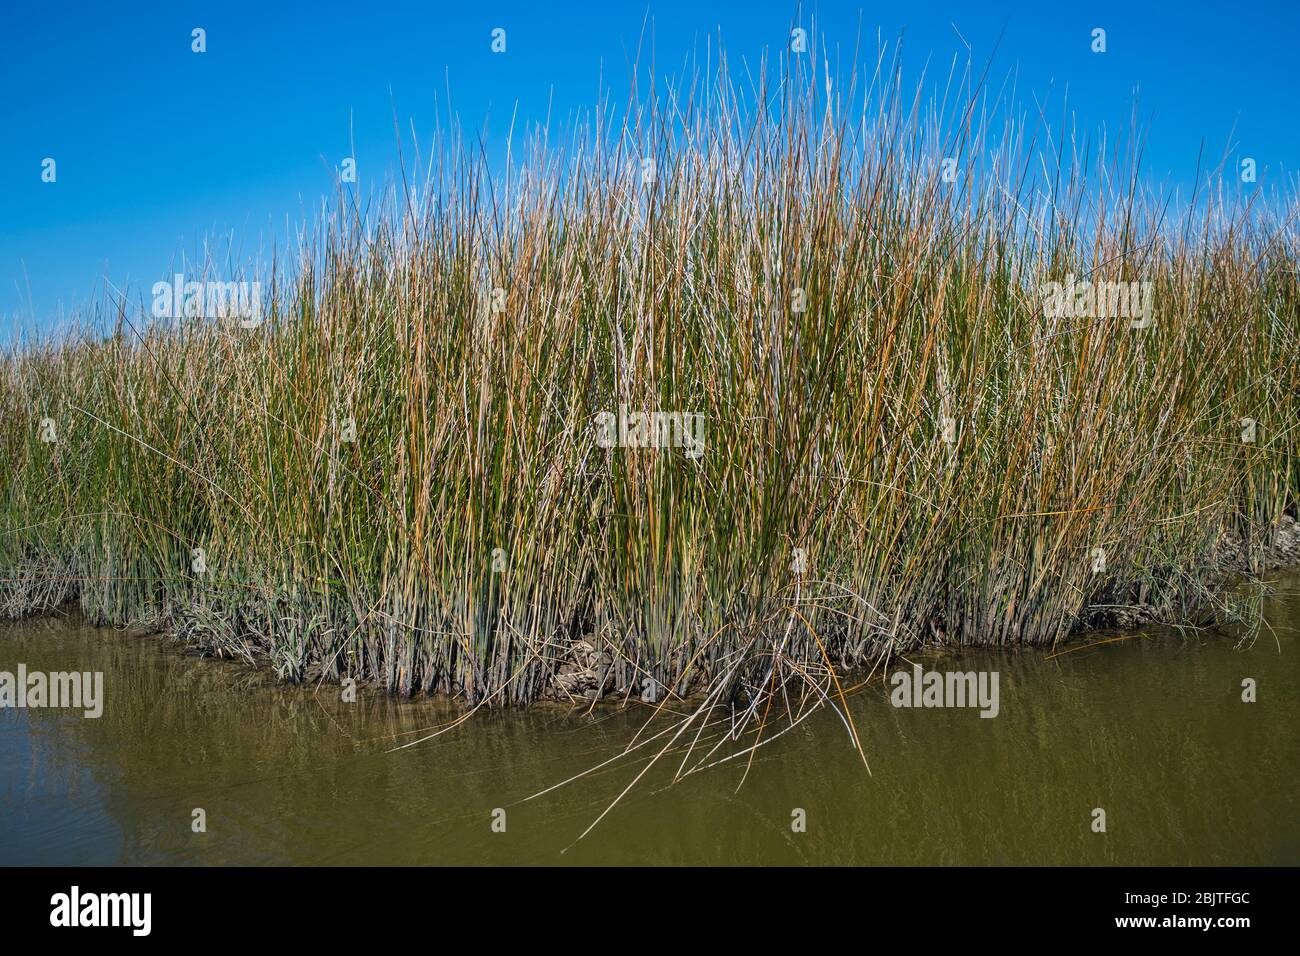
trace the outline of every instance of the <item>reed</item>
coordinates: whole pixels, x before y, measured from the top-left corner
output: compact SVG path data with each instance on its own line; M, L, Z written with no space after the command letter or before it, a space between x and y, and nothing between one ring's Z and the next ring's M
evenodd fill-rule
M542 130L504 170L451 134L366 206L344 191L289 256L257 276L267 293L264 323L150 320L147 307L116 300L106 323L10 348L0 361L0 604L10 617L76 600L95 621L165 627L215 652L269 662L284 680L374 680L395 692L451 692L474 704L526 703L548 694L664 696L706 690L713 701L752 702L799 676L820 700L836 697L837 673L925 643L1048 645L1128 604L1170 621L1189 619L1220 566L1225 535L1259 543L1300 498L1297 244L1295 192L1250 201L1228 167L1181 201L1141 184L1139 134L1099 146L1016 116L968 66L929 102L900 87L898 66L885 58L840 88L792 57L741 89L724 63L715 79L636 93L622 112L605 105L557 148ZM1153 321L1047 315L1042 286L1070 279L1150 284ZM621 412L670 412L703 424L703 448L609 446L604 424ZM210 262L195 278L230 280Z

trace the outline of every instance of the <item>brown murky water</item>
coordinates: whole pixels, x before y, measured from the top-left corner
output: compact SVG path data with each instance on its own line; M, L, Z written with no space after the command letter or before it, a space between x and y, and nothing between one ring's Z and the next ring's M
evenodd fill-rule
M613 757L644 722L644 710L593 716L550 710L479 716L437 739L392 752L450 717L444 704L369 696L344 704L337 688L282 687L236 665L195 659L170 641L43 620L0 627L0 670L103 671L106 701L99 720L66 710L0 709L0 864L483 864L640 863L663 864L1299 864L1300 575L1280 579L1266 609L1269 626L1249 648L1220 633L1140 635L1051 657L1044 651L967 652L931 666L1000 672L1000 716L981 720L973 709L895 709L880 682L851 698L851 710L872 767L868 775L835 714L824 710L758 753L741 788L744 761L719 766L666 787L681 759L664 758L584 840L577 839L644 766L640 760L613 765L532 801L518 801ZM1257 681L1258 702L1242 703L1242 679ZM193 808L206 811L206 833L191 830ZM1090 829L1096 807L1107 811L1105 834ZM492 832L493 809L505 808L506 832ZM804 810L807 832L791 831L795 808Z

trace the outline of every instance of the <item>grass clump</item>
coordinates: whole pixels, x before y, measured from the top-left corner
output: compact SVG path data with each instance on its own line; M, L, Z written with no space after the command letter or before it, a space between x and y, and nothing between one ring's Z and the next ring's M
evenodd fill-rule
M156 623L225 653L269 660L284 679L372 679L397 692L441 691L491 705L616 692L652 699L706 688L712 703L750 704L797 676L809 700L835 697L836 672L927 642L1048 645L1113 608L1138 604L1171 621L1191 615L1192 584L1215 572L1223 534L1258 543L1300 498L1297 243L1294 194L1252 203L1225 184L1179 203L1139 185L1140 139L1101 150L1004 114L969 69L926 105L899 89L898 70L884 61L841 91L795 61L742 94L727 80L635 96L616 126L606 108L561 152L539 134L523 159L493 174L481 152L444 138L417 182L403 181L363 210L345 193L293 257L262 274L265 322L145 320L126 300L115 304L108 335L87 330L13 348L0 359L0 607L13 616L76 599L96 621ZM1081 297L1063 311L1044 301L1047 282L1134 283L1150 297L1149 325ZM601 426L639 412L686 415L653 433L669 447L628 447ZM681 443L702 422L702 455ZM230 280L211 266L190 278Z

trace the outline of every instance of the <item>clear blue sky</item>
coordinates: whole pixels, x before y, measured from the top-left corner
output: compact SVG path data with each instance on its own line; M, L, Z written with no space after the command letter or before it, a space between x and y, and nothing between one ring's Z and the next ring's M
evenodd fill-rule
M1135 101L1150 130L1145 172L1153 182L1190 186L1201 141L1216 162L1226 149L1257 158L1261 187L1297 170L1300 145L1296 103L1300 4L1293 0L1234 3L1188 0L1152 8L1137 2L864 2L766 3L761 0L666 2L397 3L312 1L283 9L271 2L66 3L44 0L6 7L0 39L0 342L20 328L50 328L101 290L105 279L136 294L168 275L181 255L197 256L206 236L235 233L238 248L250 256L333 192L334 169L355 138L361 188L395 169L394 115L425 138L449 100L467 131L488 125L498 143L517 107L518 121L563 120L595 102L602 77L608 90L625 91L642 26L648 16L660 76L678 72L684 56L721 36L734 67L786 44L792 23L816 28L828 50L839 46L844 66L861 31L866 58L873 55L877 28L891 41L905 28L905 62L918 71L928 58L943 68L969 44L980 66L1006 27L991 76L1017 71L1021 101L1032 108L1032 93L1059 107L1065 90L1082 129L1127 128ZM1089 33L1095 26L1107 29L1108 53L1091 54ZM507 54L490 52L492 28L507 29ZM207 53L191 53L192 28L207 30ZM45 156L57 161L57 183L40 181Z

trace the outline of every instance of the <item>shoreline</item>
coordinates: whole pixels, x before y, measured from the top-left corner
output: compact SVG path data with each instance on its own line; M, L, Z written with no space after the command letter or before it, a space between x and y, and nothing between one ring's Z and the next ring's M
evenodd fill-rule
M1273 525L1270 543L1248 552L1241 537L1222 533L1215 547L1208 575L1190 582L1203 599L1197 613L1181 620L1163 619L1156 604L1092 605L1065 637L1064 646L1077 645L1088 635L1137 632L1153 627L1174 631L1184 627L1217 627L1236 622L1221 619L1221 599L1246 585L1267 585L1267 578L1300 570L1300 523L1286 513ZM628 687L613 687L609 652L602 654L584 638L574 644L571 658L559 660L552 682L541 696L522 707L526 709L572 711L577 708L621 710L638 703L654 706L663 701L691 704L708 699L708 688L696 682L686 694L670 693L651 701ZM187 657L225 660L270 679L273 686L318 684L338 689L344 685L337 681L323 681L320 667L309 668L300 679L289 680L269 672L269 654L240 659L187 639L181 630L161 626L95 621L73 597L56 608L37 608L28 613L4 618L5 625L16 625L25 620L61 619L73 625L116 630L141 640L164 638L175 643ZM458 695L441 692L400 694L376 678L355 681L356 689L392 699L438 701L465 715L478 709ZM954 643L935 637L907 649L910 654L929 661L967 650L994 649L997 645L974 642ZM837 676L849 679L875 673L881 663L894 655L883 650L875 662L836 667ZM1018 649L1035 645L1013 644L1000 647ZM733 702L749 704L754 698L735 698Z

